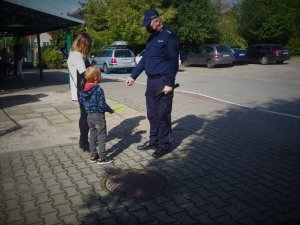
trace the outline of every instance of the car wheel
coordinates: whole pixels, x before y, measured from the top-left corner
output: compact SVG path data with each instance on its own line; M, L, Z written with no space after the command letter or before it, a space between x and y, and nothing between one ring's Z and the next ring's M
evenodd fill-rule
M109 73L110 72L109 68L107 64L104 64L103 69L104 73Z
M269 62L269 60L267 56L265 56L260 59L260 63L263 65L267 65Z
M207 68L211 69L214 68L215 64L212 60L208 60L207 63Z

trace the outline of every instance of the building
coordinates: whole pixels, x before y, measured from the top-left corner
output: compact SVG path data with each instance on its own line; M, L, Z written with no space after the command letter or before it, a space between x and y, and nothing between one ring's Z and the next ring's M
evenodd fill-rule
M29 47L27 55L29 57L25 60L28 61L33 62L37 62L38 60L38 49L37 36L35 35L30 35L32 36L27 36L27 39L30 47ZM41 33L40 35L40 39L41 47L48 46L51 44L51 36L50 34L46 32L47 33Z

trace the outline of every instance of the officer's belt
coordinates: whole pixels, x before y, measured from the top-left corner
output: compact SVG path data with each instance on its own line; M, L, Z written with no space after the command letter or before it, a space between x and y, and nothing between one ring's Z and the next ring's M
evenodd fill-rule
M147 75L149 79L157 79L163 76L165 76L165 74L155 74L153 75Z

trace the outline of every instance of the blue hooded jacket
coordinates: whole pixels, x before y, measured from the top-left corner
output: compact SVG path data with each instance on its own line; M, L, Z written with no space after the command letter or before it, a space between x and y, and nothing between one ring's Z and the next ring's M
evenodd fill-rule
M103 89L98 85L96 85L86 91L81 91L79 97L79 101L84 107L86 112L89 113L99 113L112 112L112 109L107 104L105 100L105 97Z

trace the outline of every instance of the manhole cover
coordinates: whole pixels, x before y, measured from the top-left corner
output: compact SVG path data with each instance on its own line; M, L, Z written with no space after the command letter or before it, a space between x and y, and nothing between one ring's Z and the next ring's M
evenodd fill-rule
M167 183L165 178L161 175L157 173L149 171L141 170L133 170L129 171L126 171L120 174L111 176L107 179L105 183L108 190L113 193L124 197L128 197L137 198L149 196L159 192L163 190Z

